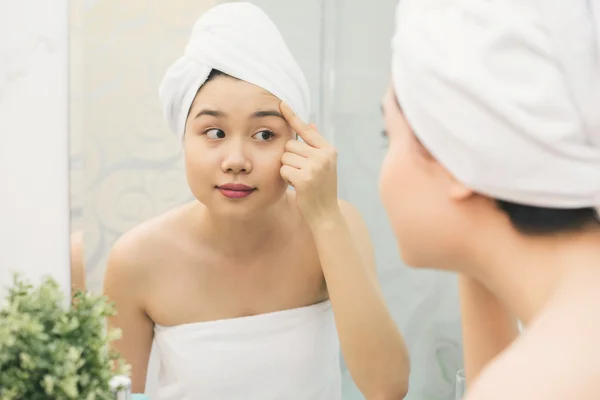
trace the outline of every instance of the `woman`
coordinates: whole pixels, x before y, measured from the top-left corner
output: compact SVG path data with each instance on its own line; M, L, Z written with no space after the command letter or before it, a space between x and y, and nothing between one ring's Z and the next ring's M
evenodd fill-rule
M153 339L161 360L157 399L341 399L339 344L354 381L367 399L402 399L407 391L409 361L403 340L385 305L376 277L373 251L364 222L354 207L337 199L336 152L316 130L303 122L308 116L308 85L273 23L259 8L247 3L229 3L212 8L197 21L185 54L168 70L159 91L169 126L182 141L188 184L196 200L149 221L122 236L112 249L105 279L105 292L116 304L118 315L109 322L124 332L116 347L132 366L133 392L143 392L151 346Z
M78 291L85 291L85 277L84 254L83 248L84 244L84 238L83 231L81 230L71 234L70 239L70 268L71 290L71 297Z
M392 84L383 101L384 118L390 147L381 174L381 194L404 259L409 265L455 271L465 276L461 281L467 337L492 331L485 321L474 320L486 307L495 311L492 323L503 329L478 360L467 360L475 370L482 367L483 358L491 359L468 388L467 400L600 399L600 314L595 306L600 303L600 160L600 31L598 2L575 1L563 2L402 0L397 8L397 30L393 40ZM513 314L525 324L525 332L514 341ZM467 356L472 357L471 343L466 342Z

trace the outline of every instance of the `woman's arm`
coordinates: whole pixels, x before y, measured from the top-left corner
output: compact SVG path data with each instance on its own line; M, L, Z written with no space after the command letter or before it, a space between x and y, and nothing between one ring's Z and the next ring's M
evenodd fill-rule
M104 293L116 306L117 315L109 319L109 327L118 328L122 330L122 337L113 343L114 348L120 353L131 367L132 391L138 393L144 393L148 365L153 337L153 323L146 314L143 306L139 275L140 269L132 259L131 252L126 245L117 243L111 252L104 280Z
M474 381L486 365L505 349L518 337L518 327L516 318L508 311L507 307L496 298L484 285L470 277L459 275L459 293L461 308L465 372L467 383Z
M287 141L282 160L281 177L295 188L297 205L313 234L332 305L337 330L344 358L355 383L367 400L403 399L407 393L410 367L408 353L402 337L387 308L377 280L373 250L366 226L355 208L337 199L337 152L320 134L314 125L309 126L298 117L290 107L282 103L280 107L283 115L297 134L303 139L304 143L294 140Z
M83 248L84 242L83 231L78 231L73 233L72 232L70 243L70 262L71 266L70 270L71 274L71 296L73 296L77 290L85 291L85 279L84 252Z
M357 386L367 400L390 399L402 399L407 395L410 365L408 352L402 337L386 306L378 281L372 245L365 223L357 210L348 203L340 202L339 212L312 224L311 229L315 240L331 301L344 359Z

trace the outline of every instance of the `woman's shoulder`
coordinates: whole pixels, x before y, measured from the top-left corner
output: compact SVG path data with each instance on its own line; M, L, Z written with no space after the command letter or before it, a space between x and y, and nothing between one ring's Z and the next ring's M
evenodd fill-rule
M558 400L566 398L589 400L600 398L600 381L597 376L600 369L600 314L587 304L582 304L575 308L576 301L562 306L558 304L548 307L541 316L529 325L524 333L503 353L486 368L471 388L466 400L486 400L507 399L522 400L537 399Z
M85 278L84 255L83 251L84 241L83 230L72 233L70 238L71 252L70 256L71 272L71 283L72 291L79 290L85 290Z
M164 257L161 257L176 245L185 231L186 221L193 204L185 204L150 219L132 228L117 239L111 249L109 257L109 267L113 265L133 272L143 272L152 267Z

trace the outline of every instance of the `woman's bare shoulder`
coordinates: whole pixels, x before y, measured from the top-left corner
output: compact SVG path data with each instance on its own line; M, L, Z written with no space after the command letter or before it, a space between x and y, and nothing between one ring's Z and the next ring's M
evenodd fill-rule
M163 259L166 254L176 246L185 228L185 223L192 204L185 204L155 217L136 226L119 237L112 247L109 256L107 274L114 273L130 273L135 274L148 272L148 268L152 268Z
M483 371L478 380L474 382L466 398L468 400L494 400L498 399L527 400L543 399L548 400L559 400L567 398L582 400L593 400L600 399L600 381L599 377L600 365L600 315L589 303L577 305L576 301L563 307L557 305L546 310L541 317L534 321L518 339ZM597 300L600 301L600 295L596 294Z
M77 290L85 290L85 278L84 255L84 243L83 230L79 230L71 234L70 247L71 251L70 255L71 275L71 282L72 294Z

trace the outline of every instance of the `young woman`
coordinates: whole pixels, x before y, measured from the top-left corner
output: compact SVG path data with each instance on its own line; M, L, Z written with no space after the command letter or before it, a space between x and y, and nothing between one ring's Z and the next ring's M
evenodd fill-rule
M84 243L84 237L82 229L81 231L77 231L71 234L70 239L70 266L71 288L71 297L79 290L85 290L86 285L85 282L85 276L84 253L83 249Z
M599 3L580 0L564 2L401 0L397 10L397 31L393 41L392 86L382 101L389 149L381 174L381 194L405 261L412 266L451 270L462 274L461 283L466 339L473 338L477 343L465 342L472 377L482 370L477 379L469 383L466 400L550 400L567 399L590 400L600 398L600 311L600 216L600 48ZM525 332L515 340L514 315L525 324ZM480 336L497 330L487 345ZM472 344L483 348L483 354L473 356ZM492 320L485 319L484 310L493 310Z
M133 391L143 392L152 341L159 352L160 367L157 399L296 399L333 400L341 398L339 347L355 382L367 399L402 399L407 391L409 361L403 340L387 309L378 284L371 243L364 223L354 207L337 199L336 151L313 127L306 125L308 91L306 81L272 22L255 5L231 2L211 9L196 23L185 55L170 68L161 87L161 97L169 125L182 141L189 187L197 199L138 226L120 238L112 250L105 278L105 293L116 303L118 315L109 322L124 332L116 347L132 366Z

